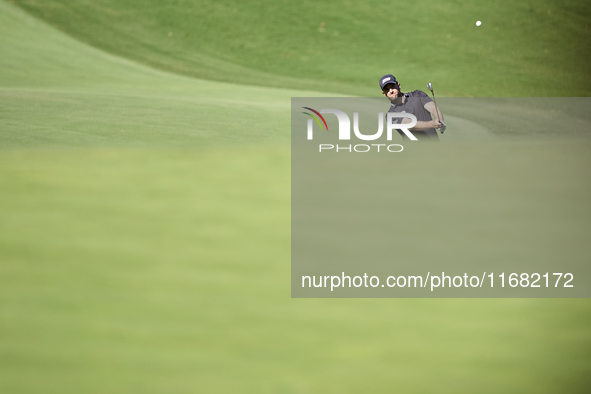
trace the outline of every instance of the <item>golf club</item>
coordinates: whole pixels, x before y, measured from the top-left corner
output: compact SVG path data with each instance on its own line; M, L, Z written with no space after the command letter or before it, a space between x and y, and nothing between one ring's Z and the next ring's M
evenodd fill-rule
M430 91L432 94L433 100L435 104L436 108L436 113L437 119L443 126L439 129L442 135L446 129L445 123L444 123L442 119L439 119L439 110L435 100L435 98L432 83L427 83L427 86Z

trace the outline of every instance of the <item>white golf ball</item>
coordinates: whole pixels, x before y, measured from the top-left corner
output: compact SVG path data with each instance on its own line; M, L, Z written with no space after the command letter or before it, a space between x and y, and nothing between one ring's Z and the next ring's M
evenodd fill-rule
M477 21L476 24L476 26L481 26L482 22L481 24L481 21Z

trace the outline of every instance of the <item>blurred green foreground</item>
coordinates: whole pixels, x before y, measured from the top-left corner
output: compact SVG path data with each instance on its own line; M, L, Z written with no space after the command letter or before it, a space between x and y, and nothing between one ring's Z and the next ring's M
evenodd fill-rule
M340 393L349 392L460 393L586 392L591 385L591 304L586 300L508 299L504 300L290 299L290 186L289 97L317 95L321 93L236 85L193 79L155 70L102 52L75 40L6 2L0 2L0 225L0 393L239 393ZM524 189L544 196L541 205L562 219L558 207L565 197L572 205L567 212L588 235L590 186L586 174L591 144L585 136L562 141L560 149L543 138L530 146L523 139L495 141L520 152L516 167L548 158L572 171L560 192L533 186ZM485 149L482 141L463 138L460 132L441 147L458 153L451 182L481 192L489 189L488 178L474 175L495 166L497 155L476 155L467 166L461 149ZM482 234L449 224L448 232L460 231L464 243L478 242ZM508 222L494 212L480 212L478 218L502 229ZM520 189L523 180L519 171L504 173L503 184ZM454 202L453 189L442 189L441 207ZM491 199L505 197L509 191L492 189ZM573 239L573 248L581 248L582 239Z

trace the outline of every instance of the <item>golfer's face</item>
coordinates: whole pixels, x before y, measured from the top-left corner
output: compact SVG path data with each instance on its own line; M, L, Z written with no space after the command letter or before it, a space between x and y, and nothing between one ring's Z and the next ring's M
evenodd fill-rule
M391 101L392 100L398 97L400 93L395 84L387 84L382 91L384 95L388 97Z

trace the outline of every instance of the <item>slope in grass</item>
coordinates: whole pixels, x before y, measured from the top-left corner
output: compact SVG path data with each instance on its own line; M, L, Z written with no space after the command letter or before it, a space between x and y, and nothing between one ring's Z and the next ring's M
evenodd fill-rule
M0 1L0 26L4 38L0 43L0 51L4 56L0 57L0 115L4 121L0 134L1 147L109 145L116 146L165 146L187 144L202 146L214 144L235 143L286 142L289 137L289 98L296 91L243 86L239 87L233 84L197 80L151 69L86 46L34 19L10 5Z
M155 0L15 0L14 3L80 40L108 51L165 70L201 78L255 85L276 86L359 95L377 95L377 78L391 72L398 76L406 90L422 89L427 81L435 83L440 94L456 96L587 96L590 89L588 43L591 37L588 21L591 16L589 3L576 0L540 0L483 2L458 0L430 1L323 1L296 2L267 0L252 2L233 0L183 0L163 2ZM474 24L477 20L484 22L480 28Z

